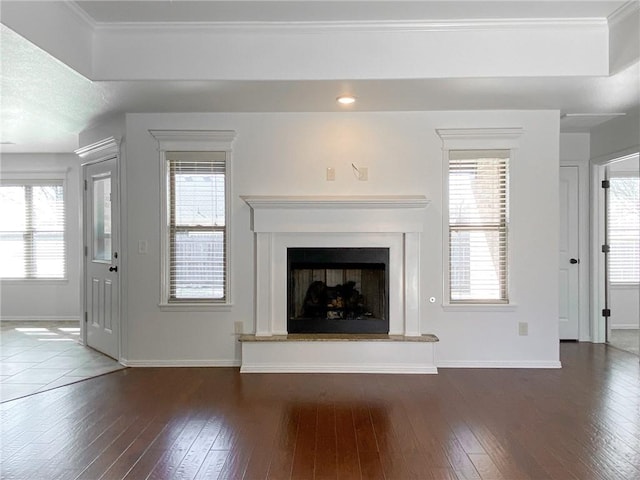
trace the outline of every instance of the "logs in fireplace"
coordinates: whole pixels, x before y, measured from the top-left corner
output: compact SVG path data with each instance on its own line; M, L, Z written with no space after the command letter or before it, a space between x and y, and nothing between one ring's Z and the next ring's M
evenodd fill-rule
M388 311L388 297L389 287L388 276L389 250L385 248L291 248L287 250L288 262L288 333L389 333Z

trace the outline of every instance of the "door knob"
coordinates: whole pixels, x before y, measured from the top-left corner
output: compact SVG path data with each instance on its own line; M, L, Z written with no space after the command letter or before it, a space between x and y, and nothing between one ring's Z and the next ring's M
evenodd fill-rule
M116 272L118 271L118 267L116 266L110 266L109 269L110 272Z
M570 261L571 264L577 264L579 263L579 259L571 258Z

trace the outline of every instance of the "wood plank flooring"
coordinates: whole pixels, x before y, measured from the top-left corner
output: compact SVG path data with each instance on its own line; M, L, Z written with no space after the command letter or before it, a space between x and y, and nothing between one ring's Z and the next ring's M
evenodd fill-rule
M600 344L561 344L562 370L441 369L439 375L280 374L241 374L235 368L195 368L129 369L2 404L1 409L1 478L6 479L338 479L513 480L524 479L593 480L640 479L640 369L638 357Z

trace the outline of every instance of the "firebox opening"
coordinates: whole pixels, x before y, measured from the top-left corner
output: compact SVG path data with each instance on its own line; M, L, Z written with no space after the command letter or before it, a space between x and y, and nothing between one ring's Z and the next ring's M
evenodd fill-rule
M289 248L288 252L288 333L389 333L388 309L388 278L389 248Z

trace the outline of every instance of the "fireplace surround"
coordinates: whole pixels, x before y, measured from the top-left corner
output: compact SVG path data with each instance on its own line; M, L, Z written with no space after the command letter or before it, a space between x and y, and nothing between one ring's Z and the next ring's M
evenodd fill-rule
M435 336L422 333L420 311L420 234L424 225L424 213L429 201L423 196L241 196L251 208L251 227L255 234L255 306L254 333L242 336L242 372L368 372L437 373L434 362ZM289 331L289 291L288 256L289 249L354 249L373 248L388 251L387 282L385 313L388 321L388 332L362 336L351 332L341 336L311 335L301 336Z

